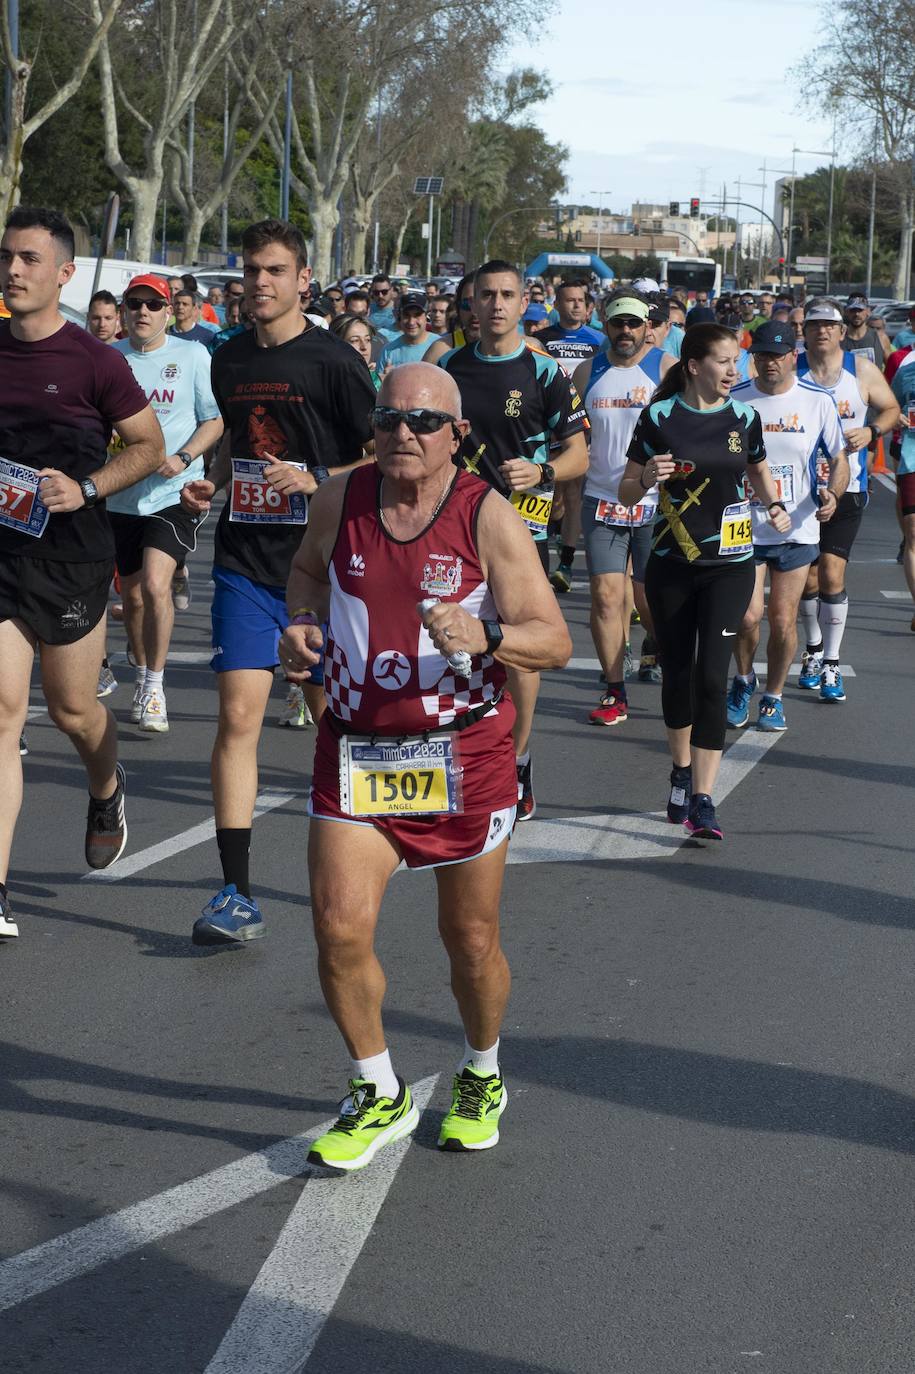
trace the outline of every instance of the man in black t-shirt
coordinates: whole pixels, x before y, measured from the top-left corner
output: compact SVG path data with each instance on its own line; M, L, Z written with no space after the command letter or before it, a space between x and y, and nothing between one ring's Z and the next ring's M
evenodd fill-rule
M300 294L307 290L310 278L302 232L282 220L267 220L249 227L242 238L247 312L255 327L227 341L213 356L212 387L226 426L226 437L208 478L185 486L181 501L195 513L208 510L216 490L229 487L216 532L213 575L216 588L212 607L214 668L218 675L219 719L212 760L216 834L225 883L194 926L195 943L247 942L264 934L263 918L249 888L249 849L258 782L257 747L278 658L277 644L289 621L285 599L286 578L306 525L308 498L329 475L361 460L371 436L370 414L376 395L368 369L356 351L327 331L310 325L300 311ZM305 704L299 687L291 690L283 723L305 726ZM323 688L313 672L308 689L312 713L319 715L323 705Z
M87 771L90 799L85 845L86 861L93 868L106 868L118 858L126 843L123 769L117 763L117 722L95 695L104 649L107 594L114 567L114 545L103 499L148 476L164 459L164 444L157 420L122 356L60 316L59 293L75 272L73 231L64 217L53 211L19 207L10 214L0 245L0 284L11 319L0 327L0 597L0 764L4 771L0 800L0 938L18 935L6 891L9 849L21 802L22 782L19 741L27 713L31 673L36 649L40 657L42 683L51 718L71 738ZM115 428L125 446L106 466L106 449Z

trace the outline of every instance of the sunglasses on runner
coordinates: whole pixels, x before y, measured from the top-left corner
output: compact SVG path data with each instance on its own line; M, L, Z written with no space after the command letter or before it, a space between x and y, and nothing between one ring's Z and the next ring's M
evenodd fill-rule
M391 288L383 288L373 288L370 294L374 297L391 295Z
M371 411L371 419L373 426L383 432L394 432L401 422L405 423L413 435L428 435L438 431L447 424L456 424L456 417L448 413L427 409L400 410L392 407L378 406Z
M132 311L138 311L144 306L152 312L157 312L168 307L170 309L170 303L161 298L150 299L133 297L126 297L125 304L128 309Z
M610 328L620 328L627 327L631 329L638 328L648 322L635 317L616 316L606 322Z

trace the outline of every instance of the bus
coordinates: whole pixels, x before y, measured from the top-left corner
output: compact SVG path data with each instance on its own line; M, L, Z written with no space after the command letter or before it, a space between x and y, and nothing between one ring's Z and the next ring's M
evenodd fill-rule
M703 257L684 257L678 255L659 253L661 279L667 283L668 291L680 288L692 294L699 290L707 291L710 297L717 296L721 293L722 279L722 265L711 258Z

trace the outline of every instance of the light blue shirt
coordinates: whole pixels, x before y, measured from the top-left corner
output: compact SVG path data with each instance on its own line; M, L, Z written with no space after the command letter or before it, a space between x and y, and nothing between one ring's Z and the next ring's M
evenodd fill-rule
M915 343L915 331L909 328L904 328L892 339L892 347L894 351L899 348L911 346Z
M388 366L397 366L408 363L421 361L436 337L427 335L423 343L409 343L404 335L398 335L384 346L377 361L378 372L382 372Z
M211 355L202 344L166 334L163 345L148 352L135 351L128 338L111 345L123 354L156 415L164 435L166 455L174 455L186 444L202 422L219 418L220 413L210 383ZM204 464L201 456L174 477L164 477L156 473L106 499L107 509L127 514L151 515L177 503L183 486L204 476Z
M915 362L906 359L895 373L891 386L895 397L907 418L915 413ZM915 428L901 428L902 437L901 454L897 472L903 474L915 472Z
M679 359L681 354L682 344L685 331L682 327L676 324L671 324L668 334L661 347L663 352Z

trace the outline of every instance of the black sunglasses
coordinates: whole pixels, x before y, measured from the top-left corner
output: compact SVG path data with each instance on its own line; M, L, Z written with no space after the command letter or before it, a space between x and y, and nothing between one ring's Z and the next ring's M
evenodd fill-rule
M374 427L384 432L394 432L403 421L413 435L428 435L436 432L448 424L456 425L456 417L448 413L423 408L407 410L402 410L385 406L376 406L371 413L371 420Z
M157 312L168 307L170 308L170 303L161 298L150 299L133 297L126 297L125 304L128 309L132 311L138 311L144 306L152 312Z
M649 322L635 317L615 316L606 322L609 328L621 328L626 327L633 328L637 328Z

